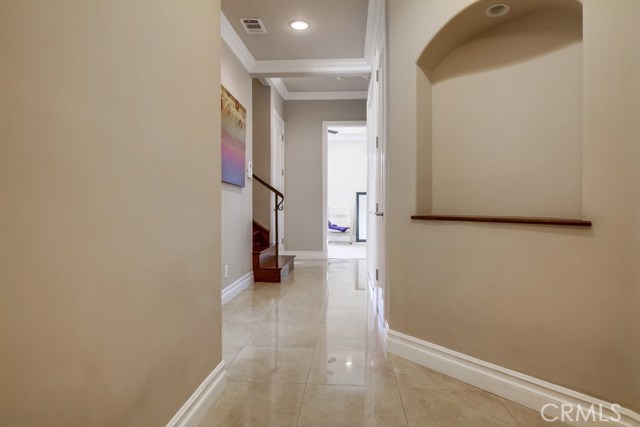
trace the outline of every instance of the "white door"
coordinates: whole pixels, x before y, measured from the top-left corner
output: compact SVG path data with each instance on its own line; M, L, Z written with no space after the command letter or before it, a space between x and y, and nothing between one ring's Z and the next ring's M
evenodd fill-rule
M370 281L372 288L372 295L380 318L384 323L385 317L385 249L384 220L385 182L385 145L386 141L384 124L385 114L385 98L384 77L383 73L384 55L382 51L378 51L376 55L376 69L373 74L369 97L368 113L369 135L369 176L368 195L369 201L368 242L368 266Z
M285 171L284 162L284 143L285 139L284 132L284 121L274 109L272 124L271 180L272 186L281 192L286 195L284 189L284 175ZM284 209L278 212L279 251L282 252L284 249ZM275 219L272 214L271 221L271 235L272 243L275 243ZM275 209L275 202L272 197L271 205L272 213ZM286 199L282 207L286 209Z
M375 206L376 194L375 163L376 149L375 116L375 110L374 106L375 100L375 76L371 81L369 90L367 106L368 147L367 151L368 157L368 171L367 194L368 211L367 230L367 266L370 289L370 293L374 305L377 305L376 288L377 290L376 273L378 267L377 244Z

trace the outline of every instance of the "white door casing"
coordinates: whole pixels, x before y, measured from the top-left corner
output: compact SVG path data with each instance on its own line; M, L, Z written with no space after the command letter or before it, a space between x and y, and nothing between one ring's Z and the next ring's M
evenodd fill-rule
M371 226L369 230L375 237L369 249L369 269L370 279L374 288L375 304L382 323L386 322L385 305L386 298L385 217L384 219L386 188L386 154L385 99L384 50L376 50L375 62L376 66L372 78L372 87L371 94L373 98L369 108L371 116L370 125L373 135L371 142L373 152L370 156L371 175L369 184L370 198L371 202L369 208L370 215L369 220Z
M284 121L274 108L272 115L271 156L271 185L285 195L285 201L283 205L283 210L278 212L279 251L284 253L284 216L286 208L285 179L284 180L285 166L284 161L285 125ZM275 217L273 213L275 209L275 201L272 195L271 202L271 235L272 243L275 243Z

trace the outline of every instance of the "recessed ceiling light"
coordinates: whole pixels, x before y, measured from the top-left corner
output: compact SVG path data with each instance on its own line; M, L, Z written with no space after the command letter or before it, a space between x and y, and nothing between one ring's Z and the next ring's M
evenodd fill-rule
M300 20L296 20L298 21L293 21L289 24L292 29L300 31L308 29L311 26L308 22Z
M505 15L509 13L511 9L511 6L507 4L494 4L486 9L486 15L490 17L500 17Z

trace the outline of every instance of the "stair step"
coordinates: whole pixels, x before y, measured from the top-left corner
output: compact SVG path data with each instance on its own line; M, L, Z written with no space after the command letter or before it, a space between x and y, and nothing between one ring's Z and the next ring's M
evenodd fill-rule
M270 248L274 246L275 245L271 245L260 243L255 243L257 244L253 244L253 254L259 254L270 249Z
M260 224L254 220L253 223L252 232L253 244L268 244L270 240L270 233L268 229Z
M256 268L266 263L271 259L275 257L275 245L255 244L254 243L252 256L253 262L253 268Z
M276 260L276 256L271 256L273 257L258 267L254 267L254 280L258 282L281 283L284 278L294 269L294 262L295 256L279 256Z
M281 268L285 265L295 260L295 256L282 255L280 256L279 256L277 260L278 261L276 264L276 258L274 257L267 262L261 265L260 264L260 268L272 269Z

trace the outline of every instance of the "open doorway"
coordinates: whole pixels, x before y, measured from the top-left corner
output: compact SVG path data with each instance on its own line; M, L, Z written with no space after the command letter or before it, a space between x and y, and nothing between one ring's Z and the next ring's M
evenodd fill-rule
M366 122L325 122L324 127L326 145L326 168L325 227L325 243L327 258L332 259L367 259L367 182L368 176L367 169L368 165L367 148L367 129Z

